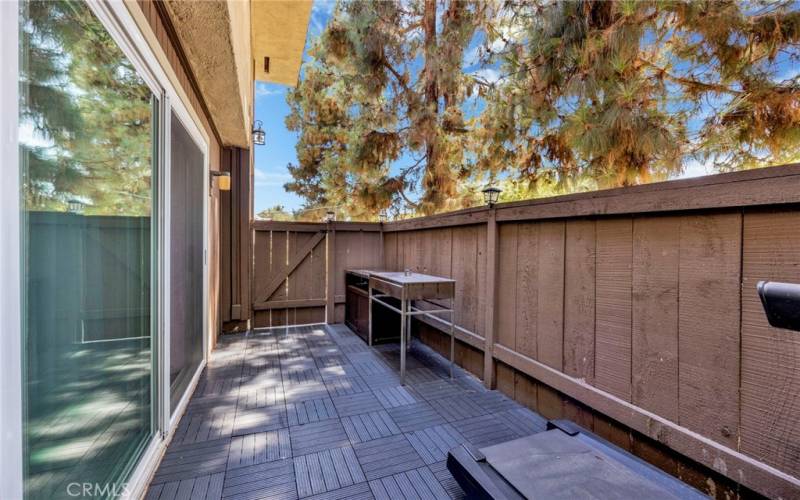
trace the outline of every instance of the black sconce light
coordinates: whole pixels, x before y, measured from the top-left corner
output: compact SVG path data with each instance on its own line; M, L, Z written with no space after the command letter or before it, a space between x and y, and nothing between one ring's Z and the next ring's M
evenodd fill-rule
M324 217L324 222L327 223L331 223L335 221L335 212L331 210L327 210Z
M252 133L253 139L253 143L256 145L265 145L265 132L262 127L262 121L257 120L254 125Z
M384 210L379 213L379 221L380 223L384 223L388 220L387 212Z
M500 193L502 192L502 190L492 185L489 185L482 190L484 197L485 203L491 208L498 202Z

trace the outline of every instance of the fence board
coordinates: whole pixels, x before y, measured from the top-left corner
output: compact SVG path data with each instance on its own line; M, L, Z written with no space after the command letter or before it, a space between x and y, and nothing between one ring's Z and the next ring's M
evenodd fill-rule
M681 220L679 286L680 308L679 322L680 424L732 448L737 449L739 410L740 284L741 214L730 214L686 216Z
M630 401L631 333L631 275L632 253L632 219L620 219L598 220L596 230L597 244L596 267L596 326L595 385L627 401Z
M537 359L550 366L559 370L563 368L564 258L565 226L563 221L541 223L539 234L538 257L537 304L538 310L536 314L537 322Z
M742 347L741 391L741 450L767 463L796 474L800 469L800 364L800 334L770 327L766 320L755 288L758 281L767 280L800 283L800 212L786 212L745 213L743 233Z
M452 229L452 268L451 277L456 280L455 308L456 312L456 324L472 332L476 332L476 319L478 307L477 301L479 296L478 289L478 233L476 225Z
M591 384L594 379L595 316L595 251L596 245L594 220L578 220L566 222L565 263L564 319L564 370L567 374L584 379Z
M538 357L537 343L537 336L539 303L538 299L539 279L538 273L539 267L539 233L540 225L535 223L518 224L516 238L516 267L513 260L504 263L506 256L501 252L501 268L505 265L509 266L509 273L501 273L499 285L502 289L515 287L515 306L513 311L501 312L501 318L507 314L514 319L514 343L504 345L514 346L517 351L535 359ZM501 249L503 244L504 235L501 230Z
M513 348L515 344L516 285L517 271L517 239L518 225L512 224L510 225L498 225L498 261L497 284L497 313L496 318L497 330L495 339L497 343Z
M679 240L680 218L673 217L634 218L633 233L633 276L632 305L633 309L632 328L632 403L678 422L678 306Z

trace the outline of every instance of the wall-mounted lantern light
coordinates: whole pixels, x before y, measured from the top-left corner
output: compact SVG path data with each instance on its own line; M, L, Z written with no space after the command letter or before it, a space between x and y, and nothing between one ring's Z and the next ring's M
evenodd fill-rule
M379 213L379 222L381 223L385 223L387 220L388 219L387 212L384 210Z
M498 202L500 193L502 192L502 190L493 185L489 185L482 190L484 197L485 203L491 208Z
M335 221L335 212L331 210L327 210L324 217L324 222L327 223L331 223Z
M78 214L82 213L85 205L81 200L75 199L71 199L67 201L68 212Z
M258 120L254 124L252 133L253 139L253 143L256 145L265 145L265 132L262 127L262 121Z
M230 191L231 185L231 181L230 172L218 171L210 171L211 183L213 188L213 179L218 177L217 184L220 191Z

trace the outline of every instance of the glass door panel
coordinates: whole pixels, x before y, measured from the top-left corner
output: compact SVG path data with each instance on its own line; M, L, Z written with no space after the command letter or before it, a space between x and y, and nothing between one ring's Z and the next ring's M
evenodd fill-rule
M23 282L25 491L28 498L70 498L88 483L94 496L112 496L119 491L152 433L152 323L151 319L153 223L156 104L153 94L90 8L80 1L24 1L20 3L20 130Z

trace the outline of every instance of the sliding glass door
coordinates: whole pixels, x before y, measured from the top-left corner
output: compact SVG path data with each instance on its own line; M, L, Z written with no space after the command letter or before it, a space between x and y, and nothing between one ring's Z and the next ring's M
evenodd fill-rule
M153 93L89 7L81 1L25 1L20 3L20 106L19 127L22 216L22 256L24 427L24 485L27 498L69 498L89 487L93 496L112 496L119 491L153 432L153 313L151 305L154 294L154 190L158 104Z

